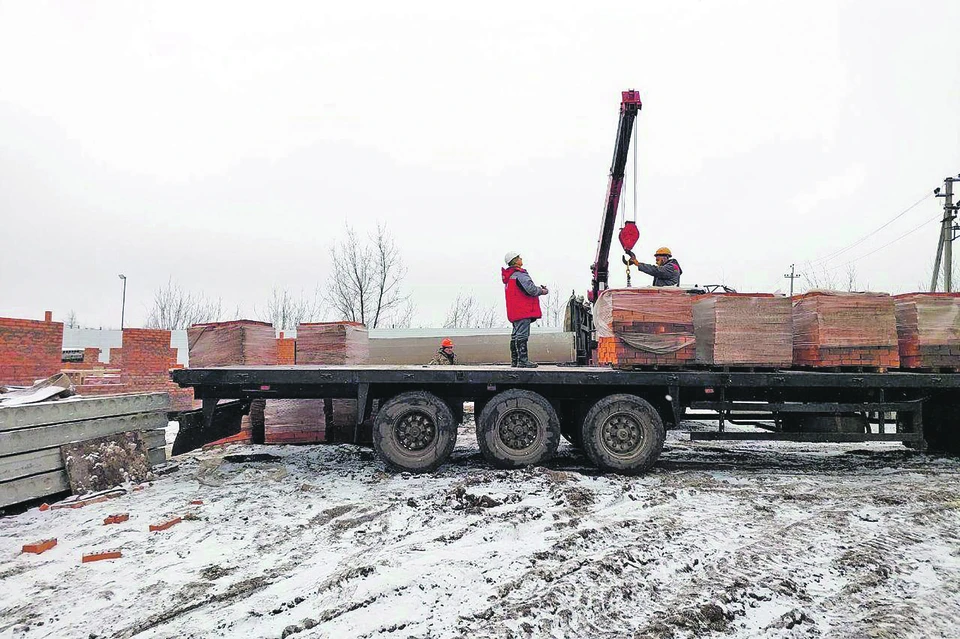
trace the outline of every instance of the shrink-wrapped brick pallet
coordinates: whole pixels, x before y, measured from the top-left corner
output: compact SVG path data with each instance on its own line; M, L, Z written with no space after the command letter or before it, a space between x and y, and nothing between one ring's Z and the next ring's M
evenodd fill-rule
M369 357L369 339L367 330L362 324L350 322L301 323L297 328L296 351L296 364L331 365L353 365L366 363Z
M912 293L896 296L896 319L899 344L900 364L902 368L960 369L960 293Z
M851 293L828 291L812 291L793 299L793 333L794 365L825 368L836 367L879 368L895 368L899 366L899 357L894 298L884 293Z
M339 440L348 435L352 440L356 414L356 400L344 399L322 400L294 399L290 400L267 400L265 415L265 442L270 443L312 443ZM301 323L297 328L295 360L297 365L357 365L366 363L369 356L369 340L366 328L361 324L349 322Z
M265 424L265 443L270 444L299 443L318 443L326 441L326 420L323 399L267 399L264 418Z
M193 368L239 365L276 365L278 361L276 336L273 326L269 323L246 320L197 324L187 329L189 352L189 364Z
M624 368L651 366L680 366L694 362L696 354L692 307L694 296L681 289L664 287L609 289L600 294L594 308L594 317L598 339L597 359L599 363Z
M696 361L704 365L784 368L791 366L793 357L792 336L792 304L789 298L767 294L725 294L698 296L693 303Z
M195 324L187 329L190 367L195 368L242 365L278 365L277 342L274 327L270 323L248 320ZM261 439L264 428L264 400L253 400L249 414L242 418L240 433L220 441L239 442L256 442Z

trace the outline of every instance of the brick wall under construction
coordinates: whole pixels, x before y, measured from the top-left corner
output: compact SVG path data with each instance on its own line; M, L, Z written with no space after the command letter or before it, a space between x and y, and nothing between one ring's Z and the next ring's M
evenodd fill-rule
M46 378L60 371L61 365L63 334L63 322L52 322L52 313L48 311L43 321L9 318L0 318L0 384L20 386L33 384L36 380Z

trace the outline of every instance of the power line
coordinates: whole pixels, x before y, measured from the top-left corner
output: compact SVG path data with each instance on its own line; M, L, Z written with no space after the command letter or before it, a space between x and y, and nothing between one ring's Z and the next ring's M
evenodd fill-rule
M916 227L891 241L877 248L872 251L837 266L826 268L823 270L832 271L850 265L883 249L914 233L933 221L941 219L941 213L938 212L935 216L925 221Z
M828 260L838 256L859 245L874 235L888 226L901 217L915 208L928 198L934 196L933 192L929 192L885 223L865 236L854 242L824 257L814 260L811 264L817 264Z

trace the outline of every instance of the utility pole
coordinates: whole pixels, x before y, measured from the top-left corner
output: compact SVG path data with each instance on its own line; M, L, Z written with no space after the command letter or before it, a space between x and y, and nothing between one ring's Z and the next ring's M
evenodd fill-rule
M790 296L792 299L794 292L794 281L802 276L802 274L795 274L795 264L791 264L789 269L791 269L789 274L784 274L784 278L790 279Z
M944 186L942 194L938 188L935 196L944 198L944 212L932 278L930 292L936 291L942 263L943 270L944 292L953 292L952 277L952 243L955 238L955 232L958 228L954 223L957 216L957 207L953 203L953 183L958 180L952 177L947 177L944 181Z

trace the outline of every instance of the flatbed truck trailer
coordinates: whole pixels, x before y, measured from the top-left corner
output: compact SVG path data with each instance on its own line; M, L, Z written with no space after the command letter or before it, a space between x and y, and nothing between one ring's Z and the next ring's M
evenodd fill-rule
M601 470L626 474L642 473L654 465L663 447L666 428L678 428L689 410L699 411L694 419L716 421L716 430L690 432L691 439L832 442L897 441L924 451L960 454L960 373L781 370L624 370L585 366L542 366L533 370L501 366L294 366L240 366L173 370L172 377L181 387L192 387L203 407L189 418L185 414L174 452L188 450L239 431L239 418L254 400L289 399L353 399L357 407L352 441L358 441L364 426L372 430L372 442L377 454L391 470L429 473L444 463L452 452L465 403L473 401L478 441L485 458L497 467L510 468L543 463L556 452L561 436L580 448ZM756 432L728 431L728 423L748 423L760 427Z

